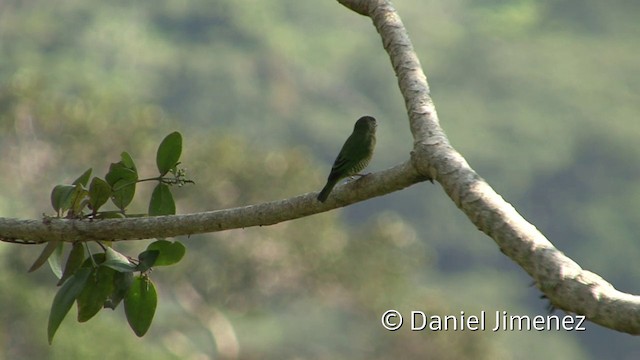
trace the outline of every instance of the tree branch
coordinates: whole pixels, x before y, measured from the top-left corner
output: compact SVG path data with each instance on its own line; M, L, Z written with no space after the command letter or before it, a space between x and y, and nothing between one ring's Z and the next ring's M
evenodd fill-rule
M403 24L390 2L385 0L339 0L340 3L362 15L369 16L381 37L383 45L390 57L407 109L414 145L410 161L338 187L334 191L332 196L325 204L315 201L315 193L304 194L293 198L237 208L184 215L156 217L100 220L78 220L62 219L24 220L0 218L0 240L8 242L29 243L42 243L52 240L73 241L141 239L195 234L247 227L269 225L311 215L403 189L413 184L432 178L437 180L454 202L479 229L494 239L501 251L522 267L532 278L554 306L574 313L586 315L590 320L609 328L634 334L640 333L640 297L619 292L597 275L585 270L558 250L531 224L474 172L463 157L452 148L439 124L437 113L429 93L427 81Z
M371 18L382 39L383 45L390 57L408 113L410 126L414 139L413 163L418 172L438 181L452 200L478 228L494 240L502 252L518 264L534 279L536 284L554 306L573 313L584 315L591 321L612 329L633 334L640 334L640 297L620 292L598 275L583 269L576 263L554 247L533 225L529 223L479 176L459 153L452 148L439 124L438 116L431 98L427 81L400 17L388 0L337 0L342 4L353 11Z
M55 240L68 242L102 240L128 240L178 236L212 232L256 226L264 226L308 216L400 190L427 179L416 172L415 168L409 161L392 168L362 177L335 188L330 198L324 203L317 202L317 193L308 193L287 199L235 208L182 215L134 218L95 220L84 220L49 218L42 220L25 220L0 218L0 240L4 242L37 244Z

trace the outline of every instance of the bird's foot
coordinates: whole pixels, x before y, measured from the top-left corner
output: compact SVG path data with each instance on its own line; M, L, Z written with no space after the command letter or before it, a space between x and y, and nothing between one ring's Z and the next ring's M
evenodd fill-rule
M348 183L352 181L358 180L371 174L372 173L361 174L357 173L359 174L355 174L348 176L344 182L344 183Z
M370 175L371 173L362 174L358 173L356 174L354 174L349 177L350 179L354 179L356 177L360 178Z

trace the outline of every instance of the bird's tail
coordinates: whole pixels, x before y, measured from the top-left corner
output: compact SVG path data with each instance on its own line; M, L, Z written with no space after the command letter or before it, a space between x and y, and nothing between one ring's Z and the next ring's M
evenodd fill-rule
M325 202L327 199L330 193L334 187L337 183L337 181L329 180L319 194L317 198L320 202Z

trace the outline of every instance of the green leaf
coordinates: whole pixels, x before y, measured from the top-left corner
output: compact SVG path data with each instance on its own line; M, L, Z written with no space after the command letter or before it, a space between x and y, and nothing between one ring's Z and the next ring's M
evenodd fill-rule
M96 253L91 256L86 258L83 262L81 266L81 268L93 268L98 266L105 262L105 253Z
M121 180L114 185L114 189L120 189L118 190L114 190L112 193L111 199L116 206L123 211L125 210L127 206L131 203L135 194L135 183L131 184L128 180Z
M100 266L93 270L86 283L81 293L78 295L77 300L78 313L77 318L78 322L83 322L87 321L97 314L103 307L109 295L113 292L114 288L113 280L116 273L116 271L108 267Z
M70 208L75 216L80 215L83 209L88 203L85 198L88 196L88 191L80 184L76 184L73 192L71 196L71 206Z
M27 272L32 272L36 270L44 264L47 260L56 250L61 243L61 241L57 240L53 240L48 242L39 256Z
M172 194L168 185L161 183L159 183L154 189L150 200L148 212L150 216L173 215L176 211L175 203Z
M92 172L92 168L89 168L79 177L71 184L76 185L81 185L84 187L86 187L89 179Z
M173 132L165 137L159 146L157 152L156 160L157 166L161 176L163 176L176 166L181 155L182 149L182 135L178 132Z
M128 152L122 152L121 155L121 163L126 167L129 169L134 170L132 171L137 172L137 170L134 162L132 158Z
M51 309L48 322L48 339L50 345L59 326L78 296L82 291L88 278L92 271L92 268L80 268L77 272L68 279L60 288L54 298Z
M104 305L105 308L109 308L114 310L124 298L128 292L133 282L133 273L129 272L115 272L113 280L113 290L111 294L106 298Z
M179 241L171 242L167 240L159 240L150 244L147 248L147 250L159 250L159 255L154 264L154 266L165 266L172 265L178 262L182 259L185 254L186 250L185 246L181 243Z
M80 242L75 242L72 247L67 259L62 276L59 281L57 285L59 286L77 270L82 264L84 260L85 253L84 248L84 244Z
M122 272L124 273L129 272L131 273L139 270L137 266L130 263L117 262L113 261L106 261L103 265L112 269L118 272Z
M138 179L138 175L135 168L130 168L122 161L111 164L108 172L105 177L106 182L111 186L112 190L111 198L115 205L123 211L131 202L135 193L136 183Z
M101 265L108 267L116 271L121 272L131 272L136 271L137 267L129 261L129 259L124 255L116 251L110 247L106 247L105 260Z
M56 248L52 254L48 258L48 263L51 269L55 276L59 279L62 277L62 271L61 264L64 246L64 243L61 242Z
M146 271L152 267L155 263L158 257L160 252L157 250L146 250L140 253L138 257L139 263L136 270L142 272Z
M136 171L128 168L120 162L116 163L111 164L108 172L105 177L106 182L113 187L116 183L122 180L126 180L132 183L136 181L138 177ZM117 188L113 190L118 190Z
M139 276L134 278L130 288L124 299L125 312L129 325L138 337L142 337L148 331L154 316L157 303L157 294L153 282L146 276Z
M120 262L129 263L129 261L127 257L123 254L115 250L111 247L107 247L105 251L105 264L107 260L108 261L116 261Z
M109 184L104 180L98 177L94 177L91 182L89 189L89 203L91 208L95 214L99 208L107 202L111 195L111 188Z
M63 212L67 210L71 207L72 201L72 196L75 190L75 186L69 185L58 185L53 188L51 195L51 202L52 206L57 213Z

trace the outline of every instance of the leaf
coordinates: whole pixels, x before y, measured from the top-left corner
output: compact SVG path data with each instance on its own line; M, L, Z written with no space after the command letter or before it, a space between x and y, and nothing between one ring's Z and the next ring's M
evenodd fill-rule
M107 247L105 251L105 262L108 261L118 261L120 262L129 263L129 261L127 257L121 253L115 250L111 247Z
M136 183L138 179L138 175L135 169L130 168L126 166L122 160L121 162L111 164L108 172L105 177L106 182L111 186L112 190L111 198L115 205L123 211L131 202L135 193Z
M127 257L111 248L112 247L107 247L105 253L105 261L101 265L108 267L116 271L121 272L131 272L136 271L137 267L129 261Z
M58 185L53 188L51 195L51 203L54 210L60 215L60 212L63 212L67 210L71 207L72 199L72 195L75 189L75 186L69 185Z
M134 162L132 158L128 152L122 152L121 155L121 162L123 165L129 169L130 169L137 173L137 170Z
M93 268L98 266L105 262L105 253L96 253L91 256L86 258L83 262L81 266L81 268Z
M157 303L157 294L153 282L146 276L139 276L134 278L130 288L124 299L125 312L129 325L138 337L142 337L148 331L154 316Z
M185 255L186 249L184 245L178 241L173 242L166 240L159 240L150 244L147 248L147 250L159 250L159 255L154 264L154 266L165 266L172 265L180 261L183 257Z
M173 132L165 137L159 146L157 152L156 160L157 166L161 176L163 176L176 166L180 158L182 150L182 135L178 132Z
M56 332L56 331L78 296L82 291L88 278L92 271L92 268L80 268L77 272L70 277L60 288L54 298L51 309L48 322L48 339L50 345Z
M44 264L51 255L56 250L59 245L61 245L61 241L57 240L53 240L48 242L39 256L27 272L32 272L36 270Z
M104 180L98 177L94 177L91 182L89 189L89 203L91 208L95 214L99 208L107 202L111 195L111 186Z
M131 184L128 180L121 180L114 185L114 189L120 189L118 190L114 190L112 193L111 199L116 206L123 211L125 210L127 206L131 203L135 194L135 183Z
M139 254L138 258L139 262L138 267L137 265L136 270L142 272L146 271L152 267L155 263L158 257L160 252L157 250L146 250Z
M48 263L52 271L59 280L62 276L61 262L64 248L64 243L60 242L52 254L48 258Z
M133 273L129 272L115 272L113 280L113 290L111 294L106 298L104 305L105 308L115 309L124 298L128 292L133 282Z
M106 261L103 265L112 269L118 272L122 272L124 273L129 272L133 272L138 271L138 266L134 265L129 262L126 263L114 261Z
M126 167L121 161L117 163L113 163L111 164L108 172L105 177L106 182L113 187L116 183L122 180L127 180L132 183L137 180L137 172L131 169ZM117 188L113 190L118 190Z
M150 216L173 215L176 211L175 203L172 194L168 185L161 183L159 183L154 189L150 200L148 212Z
M108 267L100 266L93 270L82 291L77 298L77 303L78 313L77 318L78 322L83 322L87 321L97 314L103 307L109 295L113 292L114 288L113 280L116 273L116 271Z
M67 259L62 276L57 284L59 286L77 270L83 264L85 254L84 249L84 244L80 242L75 242L72 247Z
M71 196L71 204L70 208L75 216L80 215L83 209L88 203L85 199L88 195L88 191L84 189L84 187L80 184L76 184L73 192Z
M89 179L92 172L92 168L89 168L79 177L71 184L76 185L81 185L85 188L87 184Z

